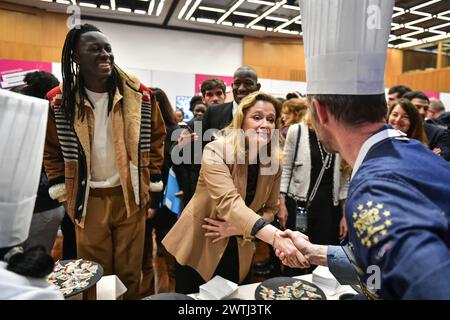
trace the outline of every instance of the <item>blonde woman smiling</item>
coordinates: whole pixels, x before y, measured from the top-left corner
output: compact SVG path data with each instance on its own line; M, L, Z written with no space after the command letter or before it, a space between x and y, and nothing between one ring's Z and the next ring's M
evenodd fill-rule
M289 239L280 237L279 230L270 224L278 210L278 197L280 188L281 168L280 150L278 145L279 135L280 111L279 102L273 97L260 91L249 95L242 100L231 124L223 130L220 137L207 145L204 150L200 175L195 194L183 212L179 220L163 240L164 247L176 258L178 265L176 271L176 291L182 293L198 292L200 285L210 280L213 276L218 275L237 283L247 283L254 251L253 239L257 238L286 253L292 260L299 259L305 267L309 265L305 258L299 253ZM207 229L206 236L203 228Z

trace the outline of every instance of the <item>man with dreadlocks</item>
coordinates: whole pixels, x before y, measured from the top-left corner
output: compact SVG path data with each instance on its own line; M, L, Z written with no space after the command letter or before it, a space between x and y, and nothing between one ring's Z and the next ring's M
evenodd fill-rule
M54 88L46 95L50 102L50 108L44 157L45 167L51 187L48 192L52 198L63 202L69 215L75 223L78 257L96 261L102 265L106 274L116 274L128 289L125 298L134 299L139 297L139 291L146 219L152 211L147 211L151 203L151 193L162 190L160 172L163 161L163 145L165 137L165 126L157 103L151 91L140 83L138 79L125 73L115 65L111 45L105 35L93 25L85 24L68 31L62 54L62 86Z

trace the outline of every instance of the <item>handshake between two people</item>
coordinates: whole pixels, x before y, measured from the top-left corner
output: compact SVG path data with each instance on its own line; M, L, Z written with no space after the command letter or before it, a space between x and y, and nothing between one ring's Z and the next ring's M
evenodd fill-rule
M327 246L312 244L306 235L297 231L293 231L288 229L284 231L278 229L271 225L267 225L257 232L256 237L269 244L271 244L277 256L283 264L292 268L309 268L312 264L317 265L327 266ZM201 226L205 229L205 237L210 238L213 243L224 240L231 236L241 235L239 230L227 222L216 219L204 218L205 224Z
M282 250L278 248L274 247L276 256L280 259L283 264L292 268L306 268L312 265L328 266L327 259L327 254L328 246L324 245L317 245L310 242L308 236L300 232L287 229L279 234L281 238L290 239L297 251L296 256L301 257L296 260L292 258L293 256L292 252Z

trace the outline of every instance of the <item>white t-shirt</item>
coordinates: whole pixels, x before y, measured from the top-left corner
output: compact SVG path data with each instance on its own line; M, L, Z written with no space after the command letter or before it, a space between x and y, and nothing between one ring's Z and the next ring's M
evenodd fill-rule
M112 137L112 117L111 112L108 116L108 93L99 93L93 92L85 88L87 94L94 107L94 135L91 148L92 152L91 157L91 175L90 188L110 188L120 185L120 180L118 170L116 163L116 157Z

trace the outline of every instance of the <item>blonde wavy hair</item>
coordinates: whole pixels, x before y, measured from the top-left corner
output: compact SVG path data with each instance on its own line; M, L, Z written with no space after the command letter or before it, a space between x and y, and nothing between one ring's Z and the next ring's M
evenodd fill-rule
M290 123L286 123L287 126L292 125L292 124L301 122L304 118L307 112L308 106L307 108L307 103L306 99L292 98L293 99L286 100L282 105L282 111L286 113L292 113L294 116L294 120Z
M267 154L272 158L281 159L282 155L282 147L283 139L280 132L281 122L281 104L276 98L269 94L258 91L250 94L241 100L236 112L231 123L219 132L218 137L225 139L227 145L232 144L232 154L236 160L240 157L244 157L247 150L245 143L245 134L243 131L243 126L246 115L249 109L255 105L259 101L263 101L271 103L274 107L276 113L275 116L275 128L276 130L269 143L266 147L268 152ZM274 140L278 140L273 144Z

